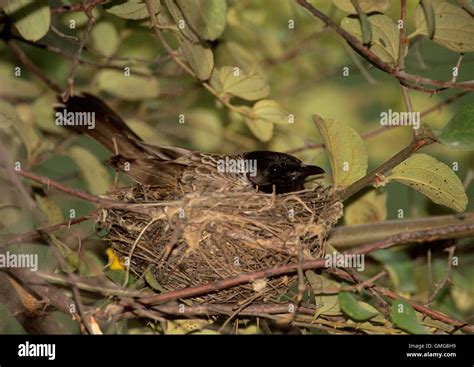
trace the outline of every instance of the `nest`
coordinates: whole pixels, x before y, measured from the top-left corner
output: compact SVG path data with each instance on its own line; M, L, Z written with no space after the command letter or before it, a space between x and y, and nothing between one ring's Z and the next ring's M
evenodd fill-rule
M97 221L108 230L107 239L122 259L127 259L132 273L141 278L150 270L163 291L195 286L236 276L244 273L259 271L298 261L301 255L306 260L321 258L324 254L326 238L330 230L342 215L342 203L337 200L332 188L319 186L309 190L275 196L256 192L246 193L195 193L173 196L151 187L138 185L109 193L109 198L152 208L151 214L142 214L120 209L100 209ZM194 298L194 302L226 303L258 300L266 302L277 302L288 290L289 285L296 279L294 275L262 280Z

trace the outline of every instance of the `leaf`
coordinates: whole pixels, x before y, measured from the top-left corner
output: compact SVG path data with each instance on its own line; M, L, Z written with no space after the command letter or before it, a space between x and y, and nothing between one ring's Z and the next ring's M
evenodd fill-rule
M112 56L116 51L120 44L120 40L117 32L114 25L110 22L103 21L98 23L92 28L91 37L91 41L95 49L105 56Z
M264 120L273 123L288 124L288 118L289 114L274 100L260 100L253 105L252 111L252 115L255 116L255 120Z
M151 268L151 266L145 273L144 278L147 283L153 290L161 293L166 291L166 290L156 279Z
M193 43L187 40L188 39L183 39L181 45L182 50L185 57L191 67L199 80L206 80L210 78L214 65L214 59L212 51L206 45L199 43Z
M246 72L239 68L235 68L231 66L225 66L219 69L218 78L220 86L220 91L221 95L228 94L234 95L247 100L257 100L266 97L269 93L269 87L265 78L259 74L252 70Z
M395 65L398 59L399 43L399 31L392 19L385 15L381 14L376 14L368 17L372 32L372 40L370 50L373 52L384 61L390 64ZM362 32L360 23L358 18L347 17L341 20L341 27L355 36L362 42Z
M382 249L370 254L374 259L382 263L387 271L392 282L397 292L406 292L413 293L417 291L417 286L415 280L414 269L414 265L412 260L407 253L401 251L397 251Z
M386 220L387 214L386 201L387 197L386 193L382 193L372 190L360 197L359 199L345 207L344 216L345 223L350 225L377 222Z
M458 0L457 2L467 11L471 14L470 15L474 17L474 1L472 0Z
M227 8L226 1L218 0L177 0L177 3L180 8L189 27L200 36L203 40L215 40L221 35L224 30L226 22L226 14Z
M0 0L0 7L4 9L5 13L9 16L15 27L24 39L31 41L37 41L46 35L49 30L51 19L51 12L47 2L30 0Z
M181 34L184 38L192 43L198 43L202 41L199 37L189 25L185 17L177 3L173 0L164 0L164 2L169 13L169 14L176 25Z
M398 328L411 334L428 334L428 330L422 326L417 318L414 310L410 304L402 300L397 300L392 303L391 310L391 317L395 326Z
M352 293L348 292L340 292L339 295L339 301L342 311L355 321L365 321L373 317L378 314L378 311L372 306L364 302L358 301Z
M44 146L39 133L33 126L22 120L13 106L4 100L0 100L0 128L6 128L13 127L19 135L27 151L28 159L30 160L37 156L42 150Z
M0 97L4 98L8 97L24 99L30 99L38 97L42 92L42 91L34 82L23 77L15 77L12 73L14 68L10 67L10 70L6 70L0 69Z
M68 149L67 155L72 159L79 169L81 174L85 180L89 189L92 194L102 194L108 191L112 186L109 174L97 157L87 150L79 146L75 146Z
M359 4L361 8L365 13L376 12L383 12L389 8L390 4L390 0L358 0ZM356 10L352 4L351 0L333 0L334 5L343 11L353 14L357 14Z
M134 101L136 100L141 101L142 99L153 98L157 97L159 94L159 85L158 80L154 77L142 77L133 75L133 70L131 71L131 75L127 76L122 72L115 70L103 70L98 73L97 82L99 89L107 92L122 99Z
M19 221L22 213L20 208L17 207L12 204L2 203L0 203L0 229L6 228L9 229Z
M463 185L458 176L454 173L450 167L431 156L426 154L415 154L394 168L391 175L386 178L389 180L395 180L409 186L425 195L435 203L444 205L453 209L459 212L463 212L467 205L468 200Z
M35 195L35 200L38 207L46 216L48 220L47 221L47 225L51 226L57 224L62 223L64 220L63 214L61 208L57 206L55 202L46 196L39 195Z
M339 299L338 294L324 294L330 291L331 293L340 288L340 284L337 282L327 278L321 275L316 274L314 271L309 270L304 273L315 295L316 307L316 313L314 317L315 319L321 315L341 315L341 310L339 304Z
M459 7L444 1L432 1L431 3L433 8L435 21L433 41L453 51L461 53L474 51L474 17L470 15L467 11ZM421 5L416 8L415 21L416 29L415 34L421 34L429 37L429 32L423 9Z
M470 150L474 149L474 102L469 104L464 104L461 108L451 119L437 136L442 143L454 149L466 150Z
M244 117L244 121L255 137L257 137L260 141L265 142L270 140L273 136L274 124L264 119L257 119L246 117ZM244 112L245 112L249 115L252 115L252 111L249 107L245 106L238 107Z
M107 12L124 19L131 19L133 20L149 18L149 13L147 8L146 1L142 0L129 0L124 3L116 5L112 3L104 4L104 8ZM151 3L154 14L157 14L160 10L161 6L159 0L151 0L150 3Z
M366 174L368 163L368 157L366 145L360 136L352 127L333 120L323 120L319 115L313 115L313 119L328 152L331 164L333 177L333 182L335 186L348 186Z

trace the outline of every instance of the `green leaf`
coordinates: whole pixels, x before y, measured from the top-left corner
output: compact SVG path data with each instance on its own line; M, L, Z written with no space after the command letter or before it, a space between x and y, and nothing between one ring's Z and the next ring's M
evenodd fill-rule
M28 159L30 160L37 156L42 150L44 146L39 132L31 125L21 119L14 107L4 100L0 100L0 128L6 128L13 127L19 135L27 151Z
M159 93L159 84L157 79L151 76L146 78L141 76L137 76L133 75L133 70L131 70L131 75L127 76L122 72L115 70L101 70L97 76L97 83L100 89L120 98L132 101L158 97Z
M114 25L110 22L103 21L98 23L92 28L91 37L91 41L95 49L99 52L105 56L112 56L116 51L120 44L120 40L117 32Z
M10 65L0 65L0 97L5 98L7 97L25 99L32 99L38 97L42 92L41 88L37 84L30 80L26 79L23 75L24 68L22 68L22 76L18 77L14 76L14 68Z
M255 120L264 120L273 123L288 124L288 118L289 114L274 100L260 100L254 104L252 110L252 114L255 118Z
M368 17L372 32L372 40L370 48L374 53L384 61L390 64L395 65L398 61L399 41L399 31L392 19L385 15L381 14L376 14ZM355 36L362 42L362 32L360 23L358 18L347 17L341 20L341 27Z
M191 67L199 80L206 80L210 78L214 65L214 59L213 54L210 48L203 44L199 43L193 43L187 40L188 39L183 39L181 45L182 50L185 57Z
M166 291L166 290L156 279L151 268L151 266L145 273L144 278L147 284L154 290L161 293Z
M63 214L61 208L57 206L55 202L46 196L35 195L35 200L38 207L46 216L48 218L47 225L53 225L58 224L63 222L64 220Z
M108 191L112 186L109 174L97 157L87 150L78 146L74 146L69 149L67 153L77 166L81 174L85 180L89 189L92 194L102 194Z
M358 301L352 293L348 292L340 292L339 295L339 301L342 311L346 314L352 319L356 321L365 321L373 317L378 314L378 311L372 306L364 302Z
M384 249L371 253L371 257L383 264L397 292L406 292L413 293L417 291L417 286L415 280L414 269L414 265L412 260L407 253L400 251L396 251Z
M402 330L407 332L411 334L428 334L428 330L424 327L420 323L412 306L408 303L402 300L397 300L392 303L391 310L391 317L395 326Z
M0 229L6 228L7 229L11 228L14 225L20 220L22 212L20 208L12 204L4 203L0 203Z
M317 274L311 270L307 270L305 275L315 295L316 309L315 319L321 315L325 315L332 316L341 314L341 311L339 303L339 298L337 293L333 294L326 294L329 292L333 293L336 290L340 289L340 284L337 282Z
M372 190L362 196L355 201L346 206L344 210L344 217L345 223L350 225L357 224L370 223L382 221L386 219L387 214L386 201L387 197L386 193L382 193Z
M104 4L104 9L108 12L117 16L121 18L135 20L140 19L149 18L149 13L147 8L146 1L142 0L129 0L124 3L116 5L112 3ZM159 0L151 0L150 3L151 3L154 14L157 14L160 10L161 6Z
M434 13L435 22L434 29L433 41L453 51L461 53L474 51L474 17L470 15L467 11L460 7L444 1L432 1L431 3ZM415 18L416 29L415 34L420 34L430 36L423 8L420 4L416 9Z
M199 43L202 41L199 37L189 25L181 9L178 5L175 0L163 0L170 15L177 27L177 28L184 37L184 38L193 43Z
M335 186L348 186L362 177L366 174L368 163L368 157L366 145L357 132L351 126L332 120L323 120L319 115L312 115L330 158L333 177L333 182Z
M220 91L221 95L228 94L234 95L247 100L257 100L266 97L269 93L269 87L265 78L259 74L252 70L246 72L237 67L235 68L231 66L225 66L219 69L218 79L220 86Z
M455 114L443 129L437 136L443 144L455 149L466 150L470 150L474 149L474 103L473 103L463 105L459 111Z
M376 12L384 12L389 8L390 4L390 0L357 0L361 8L365 13ZM351 0L333 0L334 5L343 11L353 14L357 13L353 5Z
M468 200L462 183L458 176L454 173L450 167L431 156L426 154L415 154L394 168L391 175L387 177L390 180L395 180L409 186L430 198L433 202L447 206L459 212L463 212L467 205Z
M274 129L274 124L264 119L257 119L246 117L243 118L247 126L251 131L255 137L257 137L260 141L265 142L269 141L272 138ZM252 111L249 107L245 106L238 106L242 111L248 115L252 116Z
M177 0L177 3L180 8L189 27L200 36L203 40L215 40L221 35L224 30L226 22L226 14L227 8L226 1L218 0Z
M49 30L51 19L51 12L47 2L43 1L25 0L0 0L0 7L2 8L12 21L15 27L24 39L31 41L37 41L46 35Z

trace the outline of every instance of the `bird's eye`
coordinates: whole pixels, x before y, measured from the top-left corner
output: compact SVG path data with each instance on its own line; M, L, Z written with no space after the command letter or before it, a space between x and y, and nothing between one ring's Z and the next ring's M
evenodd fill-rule
M275 173L279 172L279 167L276 165L272 164L271 166L270 164L269 170L271 173Z

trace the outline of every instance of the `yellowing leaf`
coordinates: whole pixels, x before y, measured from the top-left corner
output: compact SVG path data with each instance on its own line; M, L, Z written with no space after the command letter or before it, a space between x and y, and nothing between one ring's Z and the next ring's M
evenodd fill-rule
M264 119L255 119L247 117L243 117L245 122L248 127L254 135L256 137L261 141L265 142L270 140L273 136L274 124ZM239 107L247 113L251 115L251 109L246 106L241 106Z
M392 19L385 15L381 14L376 14L368 17L372 32L372 40L370 50L372 51L384 61L393 65L397 62L398 58L399 44L399 31ZM359 20L360 19L347 17L341 20L341 27L355 36L362 42L362 32Z
M199 80L206 80L210 78L214 65L214 59L212 51L206 45L199 43L193 43L183 38L181 45L182 50L185 57L191 67Z
M148 98L153 98L159 96L159 84L157 79L153 77L142 77L133 75L133 70L132 68L130 76L125 75L124 73L116 70L103 70L98 73L97 79L97 83L100 89L120 98L127 100L140 100Z
M116 5L112 4L105 4L104 7L106 11L117 16L121 18L130 19L134 20L148 18L149 14L147 6L145 0L130 0ZM161 6L159 0L150 0L151 6L155 14L159 12Z
M55 202L46 196L35 195L35 200L39 209L48 217L47 225L53 225L58 224L63 222L64 220L63 214L61 208L57 206Z
M68 155L78 167L81 174L85 180L89 189L92 194L102 194L108 191L112 186L109 174L97 157L87 150L78 146L74 146L69 149L67 153Z
M283 109L276 101L272 100L260 100L254 104L252 110L252 114L256 120L265 120L269 122L275 123L286 124L288 123L288 112Z
M433 41L453 51L461 53L474 51L474 17L462 8L444 1L433 1L431 2L434 13L434 20L435 18ZM415 34L429 35L426 19L421 4L416 8L415 21L416 29Z
M392 174L388 178L389 180L393 179L411 187L430 198L433 202L447 206L459 212L463 212L467 205L468 200L462 183L458 176L454 173L450 167L431 156L426 154L414 154L392 170Z
M389 8L390 4L390 0L358 0L360 6L362 10L366 13L378 11L376 12L383 12ZM333 0L334 5L340 9L344 11L349 13L356 14L357 12L353 5L351 0Z
M346 224L359 224L377 222L385 220L387 215L386 200L387 196L386 193L380 193L374 190L372 190L362 196L344 208L344 219Z
M266 97L269 93L269 87L265 78L251 69L248 73L237 67L235 68L231 66L224 66L219 70L218 79L220 86L220 94L231 94L247 100L257 100Z
M350 126L336 121L330 120L325 121L319 115L313 115L313 118L329 155L332 169L333 179L334 186L348 186L365 175L367 170L368 162L368 157L366 145L357 132Z
M102 54L106 56L112 56L115 52L120 44L120 40L117 31L112 23L103 21L96 24L93 28L91 34L91 40L95 49Z
M36 41L42 38L49 30L51 19L51 12L47 2L43 1L25 0L0 0L0 6L11 19L15 27L24 39L31 41Z

